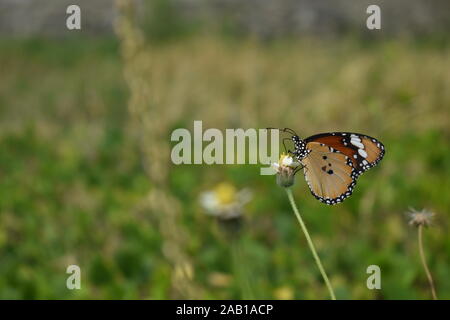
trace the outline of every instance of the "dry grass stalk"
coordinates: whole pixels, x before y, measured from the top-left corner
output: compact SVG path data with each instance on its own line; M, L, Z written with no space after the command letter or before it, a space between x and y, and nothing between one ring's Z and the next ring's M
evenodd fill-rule
M119 13L116 28L118 36L121 42L121 47L124 64L124 75L130 90L129 110L133 128L139 141L143 164L147 174L153 185L147 199L151 212L156 216L164 242L163 247L163 252L167 260L172 264L173 270L172 274L173 298L183 298L192 299L199 298L199 290L193 281L194 269L186 251L187 236L180 221L181 209L180 203L170 192L168 181L170 167L168 130L173 123L172 119L165 106L159 104L157 93L148 83L152 76L152 59L151 48L147 47L143 36L135 23L135 14L134 2L129 0L117 0L117 5Z

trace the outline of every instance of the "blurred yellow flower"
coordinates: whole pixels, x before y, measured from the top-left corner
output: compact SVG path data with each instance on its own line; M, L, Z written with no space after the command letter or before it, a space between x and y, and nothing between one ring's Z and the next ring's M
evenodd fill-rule
M290 300L294 298L294 293L292 288L288 286L281 286L283 287L276 288L273 293L274 297L278 300Z
M213 190L203 192L200 196L201 205L206 209L207 213L222 219L230 219L239 217L242 213L242 207L251 200L251 192L247 189L237 190L235 186L227 182L222 182L212 189Z
M232 277L228 274L223 273L219 272L211 272L208 277L208 281L212 286L219 287L228 287L230 284L232 280Z
M232 204L235 200L236 202L237 191L233 184L226 183L220 183L214 190L217 197L218 202L224 205Z

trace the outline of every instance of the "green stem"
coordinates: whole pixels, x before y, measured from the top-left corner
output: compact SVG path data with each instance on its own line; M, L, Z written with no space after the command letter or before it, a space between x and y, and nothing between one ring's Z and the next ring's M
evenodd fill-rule
M291 189L285 188L291 205L293 209L299 223L306 238L307 242L315 260L317 265L324 280L328 289L332 300L336 300L336 298L332 287L329 281L320 259L316 251L313 243L306 227L303 221L295 203Z
M238 281L241 288L241 295L243 299L254 300L254 295L250 283L249 279L249 275L246 268L246 261L245 261L241 251L239 240L237 239L232 241L232 255L234 272L236 280Z
M422 234L423 226L419 224L418 229L418 237L419 251L423 267L427 276L431 291L433 299L438 300L435 290L433 279L430 272L426 262L423 246L423 239Z

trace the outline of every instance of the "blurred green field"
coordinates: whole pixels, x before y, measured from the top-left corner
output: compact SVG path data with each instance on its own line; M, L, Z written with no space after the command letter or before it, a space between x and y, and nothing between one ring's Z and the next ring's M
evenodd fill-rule
M213 218L206 215L198 200L201 193L222 182L252 190L253 198L245 208L245 221L238 241L242 249L242 263L251 275L250 284L256 298L327 299L328 294L297 224L283 190L276 186L274 176L259 176L259 166L222 165L218 166L170 165L169 160L170 132L177 127L192 129L193 120L203 120L204 127L229 128L291 127L303 137L326 131L352 131L365 133L384 141L387 151L381 164L361 177L353 196L339 206L326 206L311 196L302 176L298 176L294 194L339 299L430 299L430 293L417 250L417 234L405 215L409 207L430 209L436 213L435 225L425 231L426 253L440 299L450 299L450 238L448 234L450 211L450 54L448 47L398 40L389 40L372 43L351 39L337 40L287 39L264 44L250 39L229 40L218 37L190 37L148 46L135 61L141 64L149 100L140 103L152 109L151 118L172 116L159 131L162 138L136 134L136 110L132 120L129 108L131 79L124 77L124 63L116 39L28 40L0 40L0 279L0 299L60 299L64 298L167 299L181 296L174 289L174 269L164 253L167 234L162 233L158 210L148 208L148 193L158 187L145 171L152 163L142 146L158 147L167 159L169 191L180 203L179 229L185 233L184 253L192 263L196 297L211 299L242 299L239 282L234 275L230 251L231 240L224 237ZM66 267L71 264L80 265L82 273L82 290L66 289ZM373 264L379 265L382 272L382 290L368 290L366 268Z

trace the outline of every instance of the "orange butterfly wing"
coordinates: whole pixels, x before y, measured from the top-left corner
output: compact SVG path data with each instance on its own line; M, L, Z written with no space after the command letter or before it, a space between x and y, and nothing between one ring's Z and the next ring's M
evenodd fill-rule
M308 155L300 161L304 166L304 175L312 194L319 200L330 205L341 202L352 194L358 176L377 164L383 157L385 152L384 145L374 138L364 135L354 133L342 132L326 133L313 136L305 139Z

